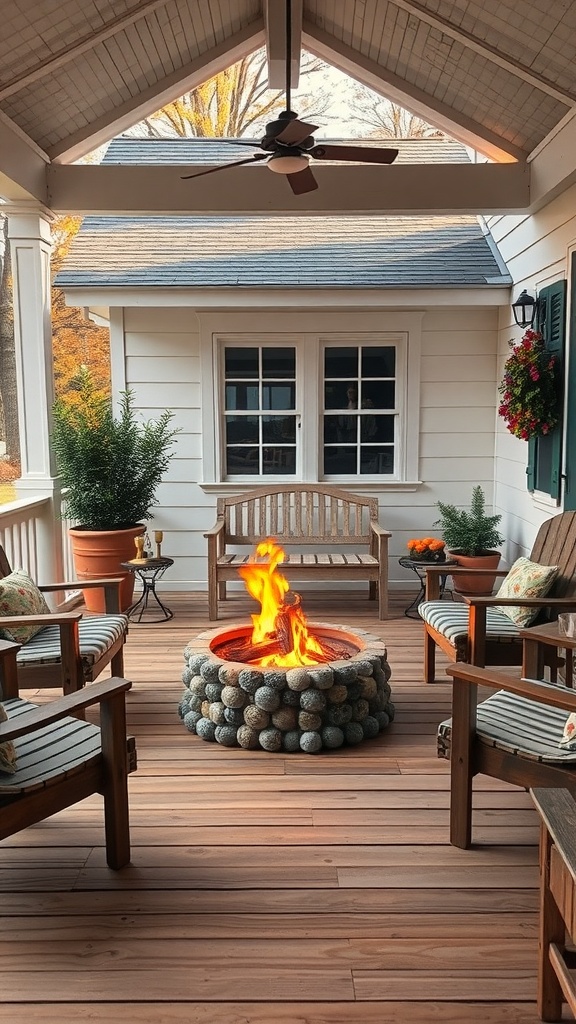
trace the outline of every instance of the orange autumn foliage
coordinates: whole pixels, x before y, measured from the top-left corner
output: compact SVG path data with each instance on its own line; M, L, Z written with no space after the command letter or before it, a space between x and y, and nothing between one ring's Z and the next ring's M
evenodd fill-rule
M62 289L52 286L52 334L55 386L56 396L73 405L79 401L78 380L83 372L89 371L101 396L110 396L110 359L108 330L85 318L83 309L77 307L67 306ZM72 242L81 225L81 218L63 214L52 223L53 250L51 260L52 280L56 276L62 265Z

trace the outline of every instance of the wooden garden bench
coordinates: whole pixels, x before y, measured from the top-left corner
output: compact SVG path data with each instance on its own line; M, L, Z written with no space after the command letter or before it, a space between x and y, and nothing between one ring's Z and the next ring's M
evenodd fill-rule
M286 577L300 581L341 580L368 580L370 599L378 597L379 619L386 618L388 611L388 540L390 533L378 525L378 499L349 493L339 489L311 484L280 485L256 488L240 495L218 498L217 523L204 535L208 541L209 619L218 619L218 600L226 600L226 581L238 579L238 569L248 561L251 553L237 554L228 549L246 545L251 548L267 537L276 539L283 548L312 548L313 553L289 552L279 568Z

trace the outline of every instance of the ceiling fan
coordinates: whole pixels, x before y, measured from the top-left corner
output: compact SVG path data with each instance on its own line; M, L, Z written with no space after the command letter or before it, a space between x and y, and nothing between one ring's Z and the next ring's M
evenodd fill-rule
M270 170L285 175L294 194L299 195L318 189L318 184L309 165L310 158L321 160L391 164L398 155L398 149L328 144L316 144L312 134L318 126L298 119L298 115L291 110L291 0L286 0L286 78L285 91L286 109L280 113L277 119L267 124L265 134L259 145L263 153L253 153L249 157L181 177L185 180L221 171L227 168L265 160ZM257 143L239 140L221 140L240 146L256 147Z

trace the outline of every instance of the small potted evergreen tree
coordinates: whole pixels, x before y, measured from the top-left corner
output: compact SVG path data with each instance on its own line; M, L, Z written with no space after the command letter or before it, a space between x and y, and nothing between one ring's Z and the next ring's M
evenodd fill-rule
M75 524L70 530L76 571L80 579L122 576L121 606L124 611L131 604L134 582L134 574L121 571L121 564L136 556L134 538L145 531L144 521L151 518L158 486L170 462L176 430L169 428L173 413L165 410L156 421L144 421L137 416L132 392L127 391L121 394L118 416L114 416L111 400L98 391L89 372L83 370L77 380L78 400L72 404L59 400L54 405L51 441L62 485L64 514ZM91 611L103 611L103 594L95 588L84 592L85 603Z
M504 541L497 528L501 520L501 515L486 515L485 496L481 485L476 485L473 489L469 510L458 508L452 504L436 502L441 516L434 525L440 526L450 557L455 558L461 567L479 569L497 569L500 561L500 552L494 549ZM494 586L495 576L467 576L455 574L454 579L454 588L462 593L490 594Z

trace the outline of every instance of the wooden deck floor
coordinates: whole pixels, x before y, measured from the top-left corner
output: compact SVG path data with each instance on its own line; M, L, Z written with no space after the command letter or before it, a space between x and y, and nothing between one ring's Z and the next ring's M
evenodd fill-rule
M443 1024L535 1024L537 819L528 794L483 777L476 782L475 838L482 844L465 853L448 845L448 766L435 758L436 724L449 713L449 684L422 685L422 626L401 613L406 600L393 602L392 619L379 623L368 600L347 594L333 599L305 596L308 617L360 626L387 640L397 718L390 730L356 748L313 756L236 751L209 744L186 732L176 715L185 641L208 626L204 596L170 595L175 618L166 624L131 626L125 672L135 683L128 697L129 726L137 741L139 768L130 780L133 865L117 874L105 868L101 801L96 796L3 843L0 848L0 1021L7 1024L296 1024ZM225 619L245 621L249 608L240 595L229 603Z

